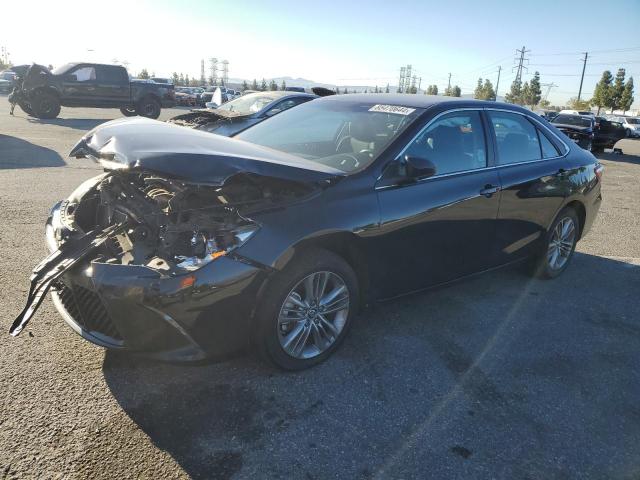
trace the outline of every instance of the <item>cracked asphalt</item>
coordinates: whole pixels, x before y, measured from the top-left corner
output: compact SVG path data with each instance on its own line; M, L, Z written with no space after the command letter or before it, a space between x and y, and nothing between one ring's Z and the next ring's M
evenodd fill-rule
M11 320L23 308L31 269L46 254L42 230L50 206L100 170L88 161L66 158L71 147L85 131L105 120L120 117L118 110L63 109L59 119L43 122L18 111L10 118L5 97L0 97L0 302L2 306L0 345L0 478L126 478L303 479L438 478L457 479L640 479L640 140L622 140L618 145L626 155L599 154L605 167L602 208L590 234L579 244L573 262L563 276L553 281L532 280L517 269L498 271L451 286L377 305L359 317L341 349L327 363L302 373L282 373L248 355L201 367L163 364L105 351L82 340L63 322L48 299L23 334L13 339L7 333ZM163 119L175 114L176 110L163 112Z

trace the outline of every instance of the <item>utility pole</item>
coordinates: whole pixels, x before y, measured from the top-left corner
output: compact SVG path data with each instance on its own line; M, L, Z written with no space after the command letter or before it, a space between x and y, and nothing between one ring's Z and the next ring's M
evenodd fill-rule
M450 73L448 73L448 84L447 91L450 91L451 79L452 74Z
M516 53L520 53L520 57L518 63L516 77L514 81L517 83L521 83L522 79L522 71L523 69L527 70L527 67L524 66L524 62L529 60L525 58L525 54L530 52L530 50L526 50L525 46L523 46L521 50L516 50Z
M501 66L499 66L498 69L498 74L495 91L495 96L494 101L497 101L498 91L500 79L501 71Z
M400 73L398 85L398 93L403 93L403 89L405 76L406 71L405 67L401 67L400 69Z
M583 84L584 77L585 73L586 65L588 57L588 52L584 52L583 66L580 84L579 91L577 99L580 101Z

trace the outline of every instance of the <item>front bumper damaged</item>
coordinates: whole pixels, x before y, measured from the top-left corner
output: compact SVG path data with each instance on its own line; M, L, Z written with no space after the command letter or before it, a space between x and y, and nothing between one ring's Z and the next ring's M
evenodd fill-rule
M48 246L56 245L60 238L67 238L55 252L37 266L31 278L31 288L26 306L11 327L11 334L15 336L25 327L41 303L47 291L51 290L53 303L63 318L73 330L87 340L102 347L139 353L149 357L171 361L195 361L212 357L223 357L243 348L247 343L252 306L261 285L269 273L269 269L236 255L222 257L195 271L180 275L166 275L147 266L103 263L92 258L92 254L107 237L118 233L119 226L115 226L98 233L90 233L80 237L72 238L60 223L59 204L52 210L46 229Z

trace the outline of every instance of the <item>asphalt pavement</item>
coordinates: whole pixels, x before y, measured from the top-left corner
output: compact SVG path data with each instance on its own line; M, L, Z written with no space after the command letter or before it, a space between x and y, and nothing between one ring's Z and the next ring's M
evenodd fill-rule
M518 269L501 270L444 288L377 305L360 316L340 350L326 363L301 373L281 373L249 355L202 366L169 365L106 351L82 340L65 324L48 299L24 332L14 339L7 332L12 319L23 308L31 270L45 255L43 228L49 208L100 169L88 160L67 158L68 152L82 134L105 120L121 117L119 110L63 109L58 120L37 120L16 109L16 117L9 117L6 97L0 97L0 474L0 478L44 478L387 479L639 479L640 470L640 140L621 140L623 155L599 154L605 166L602 209L589 235L578 244L577 253L565 274L554 281L531 280ZM163 120L183 110L165 110Z

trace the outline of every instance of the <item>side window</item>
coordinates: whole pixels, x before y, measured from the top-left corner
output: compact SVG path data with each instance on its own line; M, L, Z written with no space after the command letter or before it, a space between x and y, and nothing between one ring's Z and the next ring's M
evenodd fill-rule
M76 81L81 82L92 81L96 81L96 75L94 67L80 67L71 73L76 76Z
M560 154L556 147L555 147L543 132L538 128L538 134L540 142L542 153L543 158L551 158L560 156Z
M502 165L542 159L540 143L535 126L522 115L510 113L493 111L488 112L495 131L498 155L498 164Z
M98 79L100 82L117 84L124 83L128 83L128 77L123 69L117 67L113 68L107 67L102 67L98 69Z
M406 150L405 154L428 159L436 165L436 175L476 169L486 167L486 148L483 128L479 111L463 111L447 114L435 121L414 140Z

